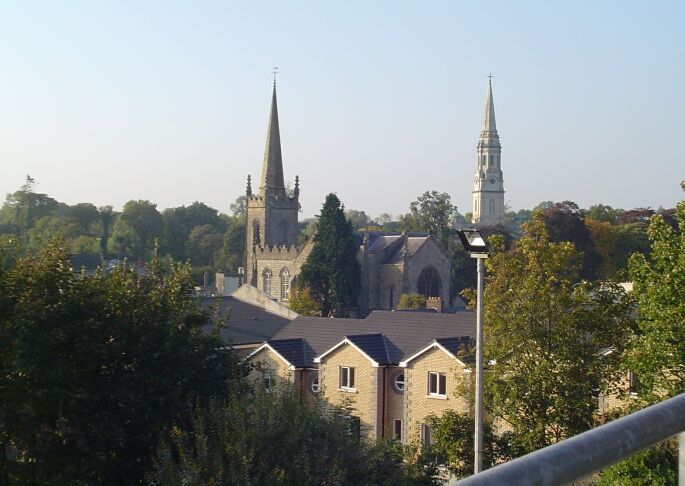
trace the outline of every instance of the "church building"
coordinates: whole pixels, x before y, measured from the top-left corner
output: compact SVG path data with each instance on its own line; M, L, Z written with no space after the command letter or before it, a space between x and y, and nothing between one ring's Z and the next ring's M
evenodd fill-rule
M505 211L504 202L503 174L501 166L501 146L496 126L494 105L491 80L490 78L486 99L484 120L477 148L477 161L474 179L473 194L472 223L478 226L487 226L505 223L504 216Z
M262 173L257 194L253 192L251 177L247 178L246 203L247 220L245 282L261 290L277 300L287 304L294 281L312 249L314 242L311 238L302 245L297 245L297 231L300 185L296 175L293 193L288 195L284 182L276 90L274 82ZM358 234L359 249L358 258L361 265L361 288L358 314L363 317L374 309L395 309L402 294L419 293L431 298L437 308L449 303L451 264L450 256L435 237L427 233L375 233Z

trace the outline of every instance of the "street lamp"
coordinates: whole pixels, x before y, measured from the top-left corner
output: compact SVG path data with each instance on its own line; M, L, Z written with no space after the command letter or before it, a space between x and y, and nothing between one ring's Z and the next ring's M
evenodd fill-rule
M475 397L475 415L474 452L474 474L481 472L483 463L483 369L483 358L482 354L483 348L482 338L483 332L483 311L484 259L488 258L488 250L486 242L478 230L459 230L458 235L466 251L477 260L477 314L476 343L476 374Z

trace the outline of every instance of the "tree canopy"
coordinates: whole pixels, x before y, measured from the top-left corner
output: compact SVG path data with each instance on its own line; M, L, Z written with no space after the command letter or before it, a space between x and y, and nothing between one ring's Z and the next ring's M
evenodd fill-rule
M308 288L312 298L320 304L322 316L346 317L352 309L356 308L359 294L360 267L357 257L357 249L350 221L345 217L343 205L335 194L329 194L326 198L318 220L317 232L314 237L314 246L301 270L298 286Z

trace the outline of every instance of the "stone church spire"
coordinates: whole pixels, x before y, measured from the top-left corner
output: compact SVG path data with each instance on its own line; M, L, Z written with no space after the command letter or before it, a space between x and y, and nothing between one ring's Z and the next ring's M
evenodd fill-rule
M263 194L268 191L285 192L279 125L277 104L276 85L274 81L270 115L265 150L260 190Z
M472 223L482 226L498 224L504 224L504 200L503 173L501 169L501 146L496 126L493 93L492 88L492 77L490 76L486 98L484 118L479 141L477 145L477 161L474 179L473 198L473 210Z

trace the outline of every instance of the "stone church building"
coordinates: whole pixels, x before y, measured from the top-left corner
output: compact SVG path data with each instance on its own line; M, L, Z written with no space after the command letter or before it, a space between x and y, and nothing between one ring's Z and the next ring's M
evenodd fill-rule
M253 192L251 177L247 180L246 200L247 220L245 282L265 292L279 301L288 301L293 284L313 246L313 238L301 245L297 244L297 228L299 207L299 177L295 177L295 186L291 196L287 193L284 181L277 103L276 88L274 84L262 171L258 192ZM442 303L449 304L451 261L449 255L434 236L426 233L367 233L358 236L359 246L358 256L361 266L361 289L359 303L359 313L362 317L375 309L395 309L402 293L418 293L430 297L440 298Z

